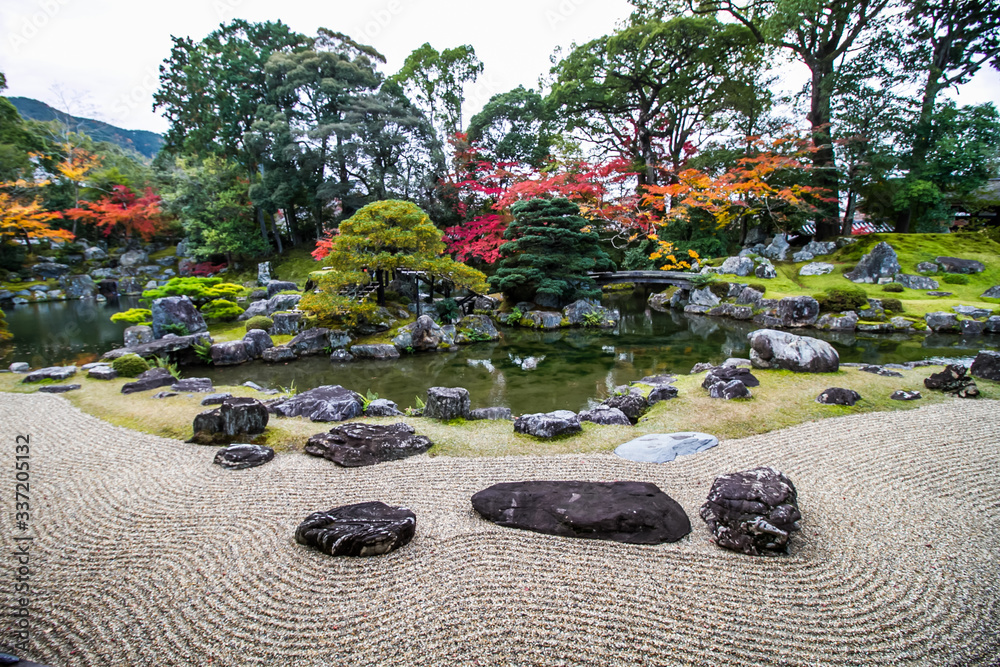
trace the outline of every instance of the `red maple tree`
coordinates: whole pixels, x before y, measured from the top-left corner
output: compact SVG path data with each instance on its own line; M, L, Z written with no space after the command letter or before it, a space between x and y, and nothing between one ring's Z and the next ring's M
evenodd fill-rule
M162 218L160 197L150 188L146 188L141 197L124 185L115 185L110 195L95 202L84 202L78 207L64 210L61 214L63 218L78 220L86 224L92 224L107 236L114 232L118 232L128 239L137 234L147 241L159 230Z

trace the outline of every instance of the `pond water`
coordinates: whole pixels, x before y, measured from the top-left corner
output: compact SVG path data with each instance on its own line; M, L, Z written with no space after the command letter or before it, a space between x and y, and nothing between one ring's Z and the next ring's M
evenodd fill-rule
M622 311L620 326L610 330L569 329L547 333L504 327L502 341L461 346L457 351L406 355L395 361L362 361L336 365L323 356L274 365L257 362L231 367L191 367L184 370L185 377L210 376L216 384L239 384L251 380L268 388L293 387L302 390L325 384L339 384L363 394L370 390L407 408L431 386L461 386L469 389L474 407L508 406L517 414L565 409L580 410L607 396L615 387L649 375L665 373L686 374L698 361L720 362L729 357L748 357L747 333L758 327L749 323L673 312L662 313L646 308L644 293L621 293L605 297L605 305ZM5 312L15 341L0 352L3 366L15 361L26 361L34 367L91 361L107 350L120 346L125 326L109 321L112 313L135 306L134 300L123 299L121 304L98 304L93 301L72 301L22 305ZM844 362L887 363L939 358L970 358L980 349L997 349L1000 344L997 335L965 339L956 335L861 335L803 330L806 335L822 338L835 346Z

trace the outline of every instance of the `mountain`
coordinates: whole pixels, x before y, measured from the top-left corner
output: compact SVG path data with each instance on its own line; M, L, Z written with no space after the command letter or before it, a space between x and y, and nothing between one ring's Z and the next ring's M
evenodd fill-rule
M154 157L163 144L162 136L153 132L141 130L128 130L97 120L76 117L60 111L38 100L21 97L7 97L23 118L40 121L59 120L74 130L88 135L96 141L103 141L116 144L124 148L131 149L149 158Z

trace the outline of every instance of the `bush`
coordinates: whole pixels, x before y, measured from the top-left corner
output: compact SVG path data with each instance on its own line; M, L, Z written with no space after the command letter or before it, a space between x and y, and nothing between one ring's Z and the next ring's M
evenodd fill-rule
M130 325L144 325L149 326L152 322L152 315L150 309L137 308L133 308L126 311L113 314L110 318L112 322L121 323L126 323Z
M899 299L891 298L881 299L881 304L884 310L896 313L901 313L904 309L902 303Z
M164 286L144 291L141 297L142 303L151 303L154 299L172 296L188 296L196 305L201 305L213 300L220 299L234 300L245 289L241 286L233 283L223 283L221 278L210 278L185 277L171 279Z
M883 291L893 293L900 293L904 291L904 286L899 283L893 282L887 284L883 286Z
M459 306L455 299L451 298L446 298L436 302L436 311L442 321L446 324L458 319L459 315Z
M814 295L820 306L821 312L840 312L859 309L868 304L866 292L862 289L858 287L847 287L843 288L831 288L825 293Z
M721 282L715 282L709 285L710 291L716 296L721 299L724 299L728 297L730 286L730 282L719 281Z
M942 277L943 282L947 284L960 285L967 285L970 280L969 276L964 274L947 274Z
M163 324L160 328L163 334L173 334L179 336L187 336L190 332L186 325L182 323Z
M112 367L120 377L136 377L150 368L149 364L141 357L135 354L130 353L122 356L116 359L112 362Z
M237 305L235 302L223 299L217 299L207 303L199 309L203 316L207 318L222 321L233 321L243 313L244 309Z
M249 331L253 329L269 330L273 325L273 320L266 316L259 315L249 318L246 322L246 330Z

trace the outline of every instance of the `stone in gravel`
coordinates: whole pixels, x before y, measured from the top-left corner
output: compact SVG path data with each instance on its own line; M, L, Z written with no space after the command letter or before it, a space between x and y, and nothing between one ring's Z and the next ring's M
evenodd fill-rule
M681 432L665 434L647 434L618 446L615 450L615 454L622 458L637 462L663 463L673 461L677 456L688 455L704 451L717 445L719 440L714 436L705 433L693 432Z
M979 352L972 363L969 372L972 376L984 379L1000 382L1000 352L984 350Z
M97 366L88 371L87 377L92 379L103 380L111 380L117 378L118 376L117 372L112 368L108 366Z
M278 292L285 291L297 291L297 287L295 283L289 281L271 280L267 282L266 290L268 298L275 296Z
M562 435L577 433L583 431L576 413L566 410L559 410L548 413L541 413L525 414L514 420L514 432L541 438L550 438Z
M955 314L942 311L935 311L937 312L927 313L924 318L929 330L936 332L958 332L960 328L959 320Z
M887 377L903 377L903 374L896 371L890 370L884 367L875 365L866 365L859 368L860 371L874 374Z
M286 362L296 359L295 353L291 349L286 346L276 346L274 347L263 350L262 355L263 361L271 363L278 362Z
M242 340L235 340L218 343L211 345L210 352L213 365L218 366L238 365L247 362L250 358L247 353L245 345Z
M513 416L510 408L504 407L488 407L486 408L480 408L471 410L469 417L470 420L513 420Z
M397 359L401 356L394 345L386 344L368 344L366 345L354 345L350 348L350 352L355 358L360 359L387 360Z
M189 441L201 444L214 444L225 436L248 435L263 433L269 420L268 410L261 401L251 398L234 397L225 400L218 408L200 413L195 418L193 422L194 437Z
M832 405L842 405L853 406L862 397L857 392L849 389L841 388L828 388L819 394L816 399L817 403Z
M739 380L732 380L728 381L720 380L709 386L709 394L710 398L730 400L748 398L752 398L752 394L743 382Z
M163 399L179 395L177 392L166 391L162 391L157 393L152 396L153 399Z
M331 556L374 556L390 552L409 543L415 534L416 516L410 509L399 507L392 507L377 501L338 507L325 512L316 512L310 515L300 524L295 533L297 543L315 548Z
M578 418L581 422L585 421L603 425L618 425L631 426L632 422L628 418L620 409L601 405L593 409L582 411L578 414Z
M680 505L652 483L628 481L608 482L573 481L523 481L498 483L473 495L471 504L482 517L499 525L559 536L607 540L635 544L656 544L680 540L691 531L690 521Z
M345 349L337 349L331 353L330 358L330 362L339 362L344 363L349 362L354 360L354 356Z
M890 245L884 242L879 242L869 254L864 255L860 261L852 271L844 274L847 279L857 283L877 283L890 282L895 275L901 271L896 253Z
M327 422L342 421L363 415L362 402L357 394L338 385L324 385L298 394L273 406L274 412L283 417L306 416L312 421Z
M152 304L152 327L154 339L161 339L166 332L163 328L169 325L185 325L188 335L196 334L207 331L207 326L203 317L188 296L172 296L155 299Z
M396 403L387 399L375 399L368 404L364 411L365 415L371 417L385 417L402 416L403 414L398 408Z
M919 276L900 273L895 276L894 280L907 288L918 290L935 290L939 288L939 282L926 276Z
M427 397L425 403L424 416L444 421L461 418L468 419L471 411L471 401L468 390L460 387L453 388L439 387L432 387L427 390Z
M416 436L413 427L403 423L387 425L378 425L356 422L335 427L328 432L314 435L309 438L304 450L306 454L325 458L344 467L356 467L367 466L424 453L432 446L432 442L425 436Z
M801 372L819 373L824 372L836 372L839 367L839 353L828 343L811 337L799 336L784 332L770 329L762 329L750 333L748 337L750 344L750 356L753 367L767 369L775 368Z
M998 285L990 288L983 293L980 297L989 298L1000 299L1000 285Z
M259 329L251 329L245 334L242 340L247 357L251 359L258 359L262 357L265 350L274 347L274 343L270 336L266 331Z
M702 387L707 389L720 381L726 382L734 380L738 380L747 387L755 387L759 386L760 382L752 373L749 368L734 366L718 366L710 369L702 383Z
M81 388L81 384L71 384L67 385L48 385L40 387L37 391L44 393L65 393L71 391L77 390Z
M51 380L65 380L75 375L78 368L74 365L68 366L58 366L42 368L28 373L22 380L23 383L33 383L48 379ZM14 371L17 372L25 372L23 371Z
M214 390L211 378L185 378L178 381L171 385L170 390L178 392L209 393Z
M252 444L234 444L218 450L213 460L215 464L228 469L244 469L262 465L272 460L275 456L274 450L270 447Z
M890 395L890 399L897 400L907 401L920 399L922 397L919 391L915 391L897 390Z
M947 365L943 371L933 374L924 380L925 387L932 390L937 390L964 398L972 398L978 396L979 392L974 380L966 375L967 370L963 365L957 364Z
M625 414L632 424L637 423L639 419L649 406L648 402L638 390L630 391L627 387L618 389L615 394L604 400L601 404L603 407L615 408Z
M13 373L17 373L22 374L30 372L30 365L25 362L15 362L10 364L8 370Z
M123 385L121 389L121 394L129 394L133 393L171 385L175 382L175 379L168 369L157 367L148 370L140 374L135 381Z
M713 535L715 543L722 547L750 555L762 555L769 552L786 552L790 533L799 529L797 522L801 517L797 504L797 492L790 479L778 470L770 467L761 467L750 470L727 474L716 478L700 513Z
M227 392L220 393L214 393L207 396L201 401L201 405L205 406L210 405L221 405L227 398L232 398L232 394Z
M946 273L961 274L969 274L984 272L985 267L980 261L949 257L938 256L936 261Z
M804 265L800 270L798 275L802 276L814 276L830 274L834 268L833 264L822 262L815 262Z

